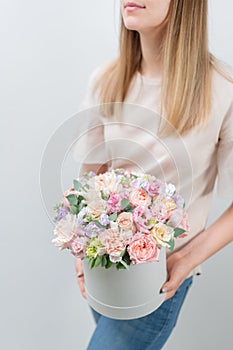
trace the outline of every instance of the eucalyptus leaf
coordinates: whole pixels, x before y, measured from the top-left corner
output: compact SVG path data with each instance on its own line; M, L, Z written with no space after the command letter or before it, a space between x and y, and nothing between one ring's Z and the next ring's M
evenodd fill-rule
M78 200L76 196L77 195L71 194L65 197L69 200L68 201L73 205L76 205L78 202Z
M101 228L105 228L105 229L109 226L107 225L105 226L101 224L98 220L93 220L93 221L97 226Z
M127 198L123 198L120 203L121 207L122 210L127 209L125 208L130 207L130 202Z
M169 248L172 252L173 249L174 251L175 243L174 239L172 239L167 243L169 244Z
M76 191L80 191L82 189L82 185L78 180L74 180L73 182L74 186L74 188Z
M109 220L112 221L116 221L117 217L117 213L115 212L109 216Z
M70 206L70 211L73 215L77 215L79 211L78 207L74 205Z
M174 237L177 237L187 231L183 230L185 229L179 228L175 228L174 230L175 234L174 232Z

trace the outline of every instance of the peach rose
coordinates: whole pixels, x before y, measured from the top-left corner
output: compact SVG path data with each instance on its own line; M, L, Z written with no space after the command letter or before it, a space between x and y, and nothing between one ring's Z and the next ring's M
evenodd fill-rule
M151 199L147 192L145 190L141 189L134 189L130 194L129 199L132 205L135 206L147 206L151 203Z
M127 248L131 261L135 264L147 262L158 261L160 251L156 244L156 243L152 236L148 234L139 234L139 233L135 235L130 243Z
M104 200L100 199L99 200L95 200L89 203L88 207L93 218L94 219L99 219L99 218L104 210L105 212L106 206L106 204Z
M133 220L132 213L128 212L123 212L118 215L117 220L116 220L120 229L125 230L131 230L133 227Z

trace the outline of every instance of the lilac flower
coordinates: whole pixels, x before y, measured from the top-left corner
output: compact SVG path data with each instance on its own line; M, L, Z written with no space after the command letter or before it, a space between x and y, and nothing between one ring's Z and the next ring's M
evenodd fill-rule
M107 214L103 213L102 213L99 219L100 224L104 226L107 226L109 223L109 219Z
M78 219L78 223L81 227L82 226L85 224L84 217L89 212L87 207L83 207L85 208L82 208L80 212L79 212L77 217Z
M64 218L67 214L68 212L67 208L61 207L60 207L58 211L58 214L57 221L59 221Z
M85 233L86 236L90 238L95 237L96 237L101 230L102 229L98 227L94 222L90 222L84 229Z
M95 172L91 171L88 173L89 177L93 177L96 176Z
M146 189L148 186L148 181L146 179L140 178L138 178L136 179L131 182L131 186L137 188L142 188Z
M176 203L178 209L179 208L183 208L184 206L184 200L180 194L176 194L172 197Z

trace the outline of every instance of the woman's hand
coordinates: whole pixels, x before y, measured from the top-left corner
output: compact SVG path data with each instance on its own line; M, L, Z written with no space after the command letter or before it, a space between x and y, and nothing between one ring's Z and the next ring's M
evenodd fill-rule
M168 278L167 282L165 282L161 289L162 294L163 293L167 293L166 296L165 300L172 298L176 291L188 276L192 268L188 266L190 265L186 257L180 255L178 251L172 254L167 258L167 266Z
M75 268L77 281L82 295L85 299L86 298L86 294L84 284L84 275L82 263L81 259L76 259L75 262Z

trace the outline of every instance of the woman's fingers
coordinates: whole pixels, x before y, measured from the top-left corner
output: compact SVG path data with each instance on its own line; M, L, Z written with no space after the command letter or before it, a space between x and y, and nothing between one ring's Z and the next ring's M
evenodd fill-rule
M166 300L167 300L172 297L173 297L177 290L183 282L187 277L190 271L189 265L187 260L184 258L179 256L179 253L175 253L168 257L167 261L167 265L168 279L163 285L161 289L161 293L166 293L165 301Z
M170 279L166 282L165 282L161 289L161 293L166 293L165 301L166 300L167 300L172 297L173 297L173 296L178 288L179 288L180 284L178 281L172 280Z
M84 275L82 263L80 259L76 259L75 265L76 275L77 280L81 293L84 298L86 298L86 294L84 284Z

